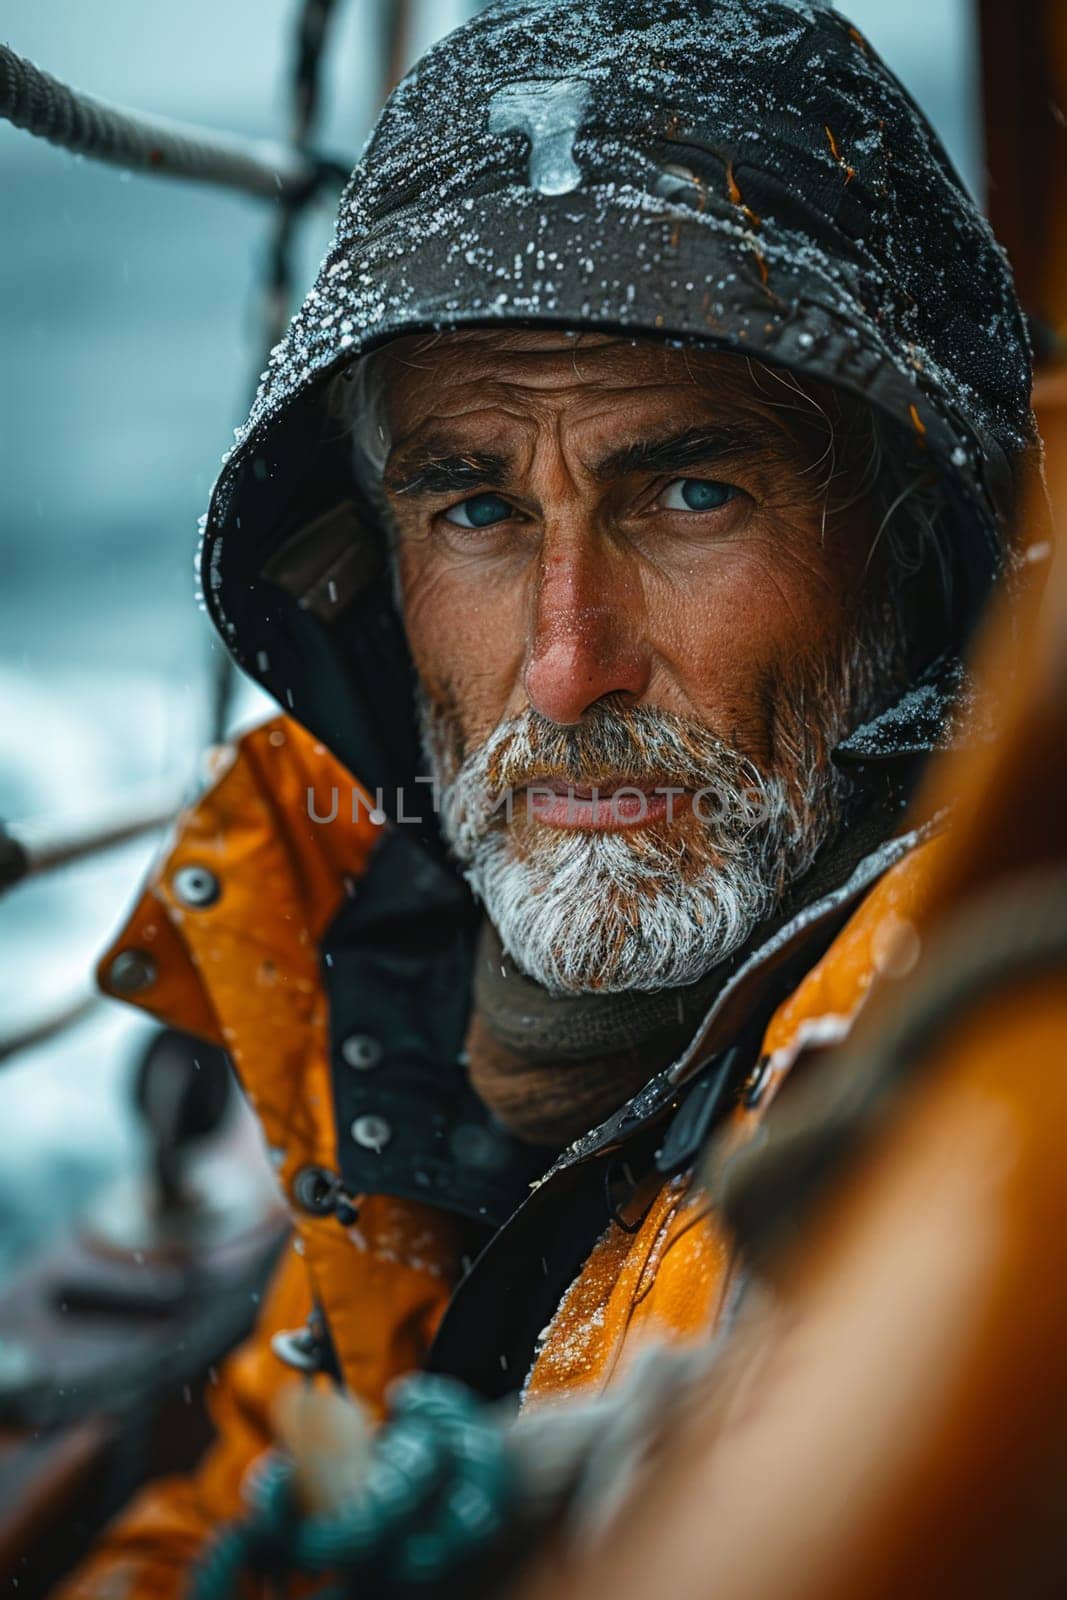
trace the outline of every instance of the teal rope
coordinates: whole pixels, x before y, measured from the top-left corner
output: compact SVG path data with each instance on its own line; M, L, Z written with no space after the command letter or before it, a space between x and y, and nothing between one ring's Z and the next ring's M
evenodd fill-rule
M373 1569L376 1594L389 1584L399 1593L452 1576L484 1555L502 1535L515 1498L515 1483L503 1432L492 1413L459 1384L444 1378L416 1375L394 1388L390 1418L374 1439L365 1487L358 1500L328 1515L301 1516L293 1494L293 1465L280 1455L268 1456L258 1467L248 1489L249 1515L223 1530L204 1555L194 1575L191 1600L239 1600L243 1579L253 1575L278 1581L322 1575L350 1580ZM319 1592L321 1600L345 1594L345 1583Z

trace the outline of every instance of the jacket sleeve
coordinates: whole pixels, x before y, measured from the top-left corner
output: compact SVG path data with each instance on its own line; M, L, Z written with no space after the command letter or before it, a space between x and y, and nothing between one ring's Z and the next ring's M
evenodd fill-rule
M148 1485L104 1533L85 1563L53 1592L51 1600L179 1600L187 1591L190 1566L218 1526L241 1510L241 1483L251 1462L273 1443L270 1416L275 1395L288 1383L298 1381L270 1349L273 1333L302 1324L312 1307L311 1289L302 1258L288 1246L273 1278L254 1332L222 1365L218 1384L210 1391L209 1408L217 1437L196 1469L188 1474L161 1479Z

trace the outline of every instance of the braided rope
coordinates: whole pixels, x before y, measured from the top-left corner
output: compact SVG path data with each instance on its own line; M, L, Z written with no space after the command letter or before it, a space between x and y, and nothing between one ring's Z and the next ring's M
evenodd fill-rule
M202 1554L193 1575L192 1600L238 1600L249 1577L267 1578L278 1584L342 1578L342 1587L313 1591L320 1597L348 1594L351 1587L373 1575L375 1593L408 1594L410 1586L428 1585L474 1567L503 1535L516 1495L515 1473L509 1463L506 1437L495 1414L454 1381L423 1374L408 1379L394 1394L390 1423L375 1436L370 1469L360 1496L328 1513L304 1514L297 1505L292 1464L281 1456L268 1456L258 1464L246 1489L250 1509L243 1521L224 1528Z
M726 1330L715 1340L685 1348L654 1346L640 1354L624 1381L613 1391L516 1416L509 1404L486 1403L456 1380L423 1372L401 1379L390 1392L390 1416L375 1436L355 1493L349 1487L329 1512L302 1512L297 1500L295 1463L284 1455L265 1455L245 1483L246 1516L222 1529L202 1552L193 1572L190 1600L238 1600L249 1577L270 1578L284 1594L293 1579L304 1585L322 1579L328 1587L298 1591L317 1600L349 1600L369 1583L375 1596L405 1596L445 1584L449 1594L495 1592L506 1571L515 1571L548 1527L577 1545L602 1536L638 1483L652 1444L676 1423L697 1386L705 1383L729 1334Z
M341 171L300 151L269 141L247 140L240 137L124 110L71 88L0 43L0 116L19 128L73 152L127 169L215 184L284 203L299 204L313 192L323 175Z

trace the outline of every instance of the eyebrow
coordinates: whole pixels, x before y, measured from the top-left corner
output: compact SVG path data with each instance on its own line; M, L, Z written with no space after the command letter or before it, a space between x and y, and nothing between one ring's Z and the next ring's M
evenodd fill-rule
M395 494L415 497L463 491L481 487L502 485L507 475L508 463L504 457L494 454L473 452L447 453L428 445L423 451L408 453L387 468L384 478L385 487Z
M709 424L657 439L639 440L612 451L593 466L593 474L602 481L612 481L636 473L682 472L693 466L708 465L723 459L766 455L771 445L767 434L755 424ZM494 453L468 452L454 453L431 443L420 450L411 450L387 467L384 478L385 487L394 494L415 497L505 487L509 470L508 458Z
M771 446L767 434L757 426L750 424L715 424L696 427L663 438L638 441L612 452L594 467L595 476L603 480L610 480L641 472L683 472L690 467L710 464L728 458L765 455Z

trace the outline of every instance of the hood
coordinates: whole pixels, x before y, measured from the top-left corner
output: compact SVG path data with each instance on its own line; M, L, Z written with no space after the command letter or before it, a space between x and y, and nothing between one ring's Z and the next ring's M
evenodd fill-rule
M1010 519L1023 471L1038 464L1027 334L1004 255L914 102L844 15L805 0L507 0L488 8L429 52L393 92L342 197L336 236L305 303L271 358L251 414L223 468L207 516L201 550L203 589L211 616L238 663L393 809L419 769L412 668L383 563L384 537L354 481L348 445L326 403L328 378L392 336L502 322L619 330L750 354L850 390L921 441L942 476L953 522L957 651L1005 557ZM917 740L906 716L886 736L863 742L864 759L883 759Z

